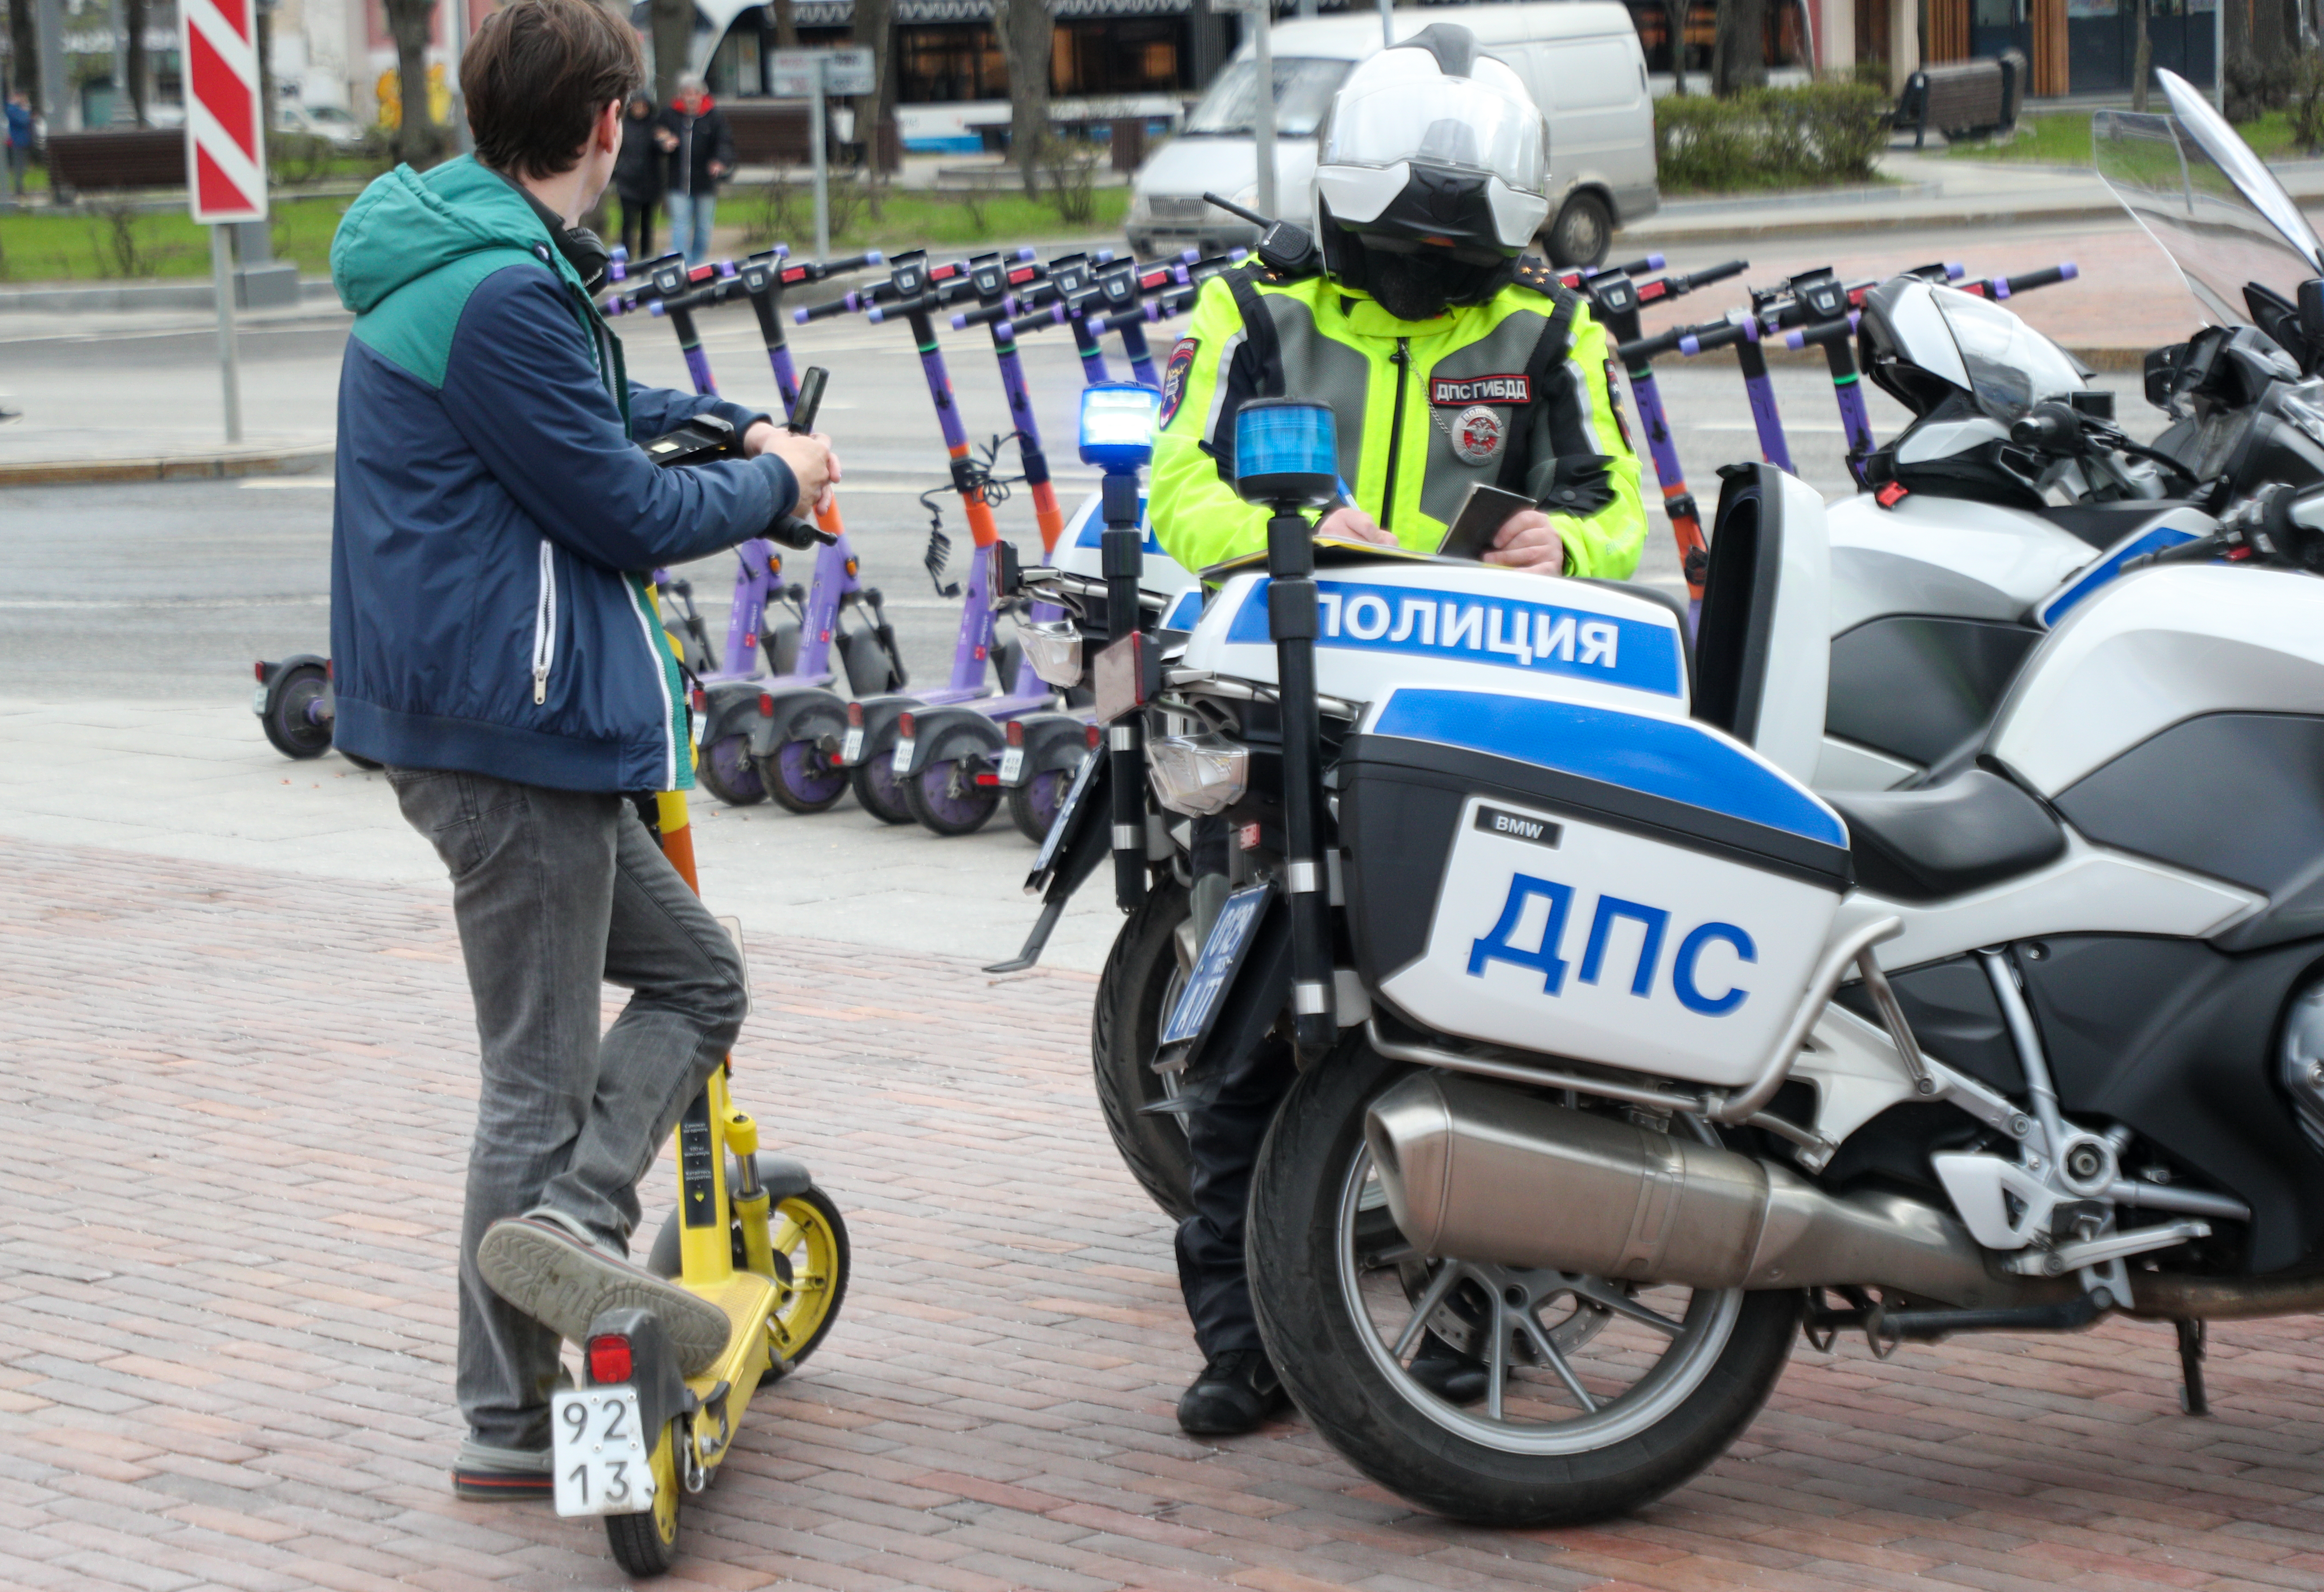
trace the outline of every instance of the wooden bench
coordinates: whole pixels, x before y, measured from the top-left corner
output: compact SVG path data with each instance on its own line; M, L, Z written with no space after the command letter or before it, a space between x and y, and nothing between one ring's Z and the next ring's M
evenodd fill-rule
M1923 148L1927 132L1933 127L1949 140L1991 134L2014 128L2024 93L2026 68L2024 57L2014 50L1997 57L1930 66L1911 75L1890 118L1892 126L1914 129L1914 149Z
M186 178L185 134L180 129L126 129L75 133L51 133L45 143L51 182L60 199L75 190L108 190L152 188L184 188Z

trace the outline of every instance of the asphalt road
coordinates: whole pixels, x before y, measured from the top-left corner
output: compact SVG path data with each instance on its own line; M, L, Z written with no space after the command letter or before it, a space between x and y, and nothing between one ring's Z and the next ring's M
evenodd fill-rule
M330 478L323 475L0 491L0 549L13 574L0 602L0 673L11 695L217 700L246 689L254 658L327 649ZM823 419L852 474L843 502L868 581L882 589L915 678L940 678L948 667L959 605L938 598L922 565L930 522L917 496L945 483L945 454L923 377L906 329L848 318L799 329L795 356L834 371ZM215 424L214 340L197 317L114 317L75 323L0 317L0 380L35 421L165 436ZM252 432L327 437L346 317L307 309L244 327L242 349ZM1682 459L1709 515L1720 464L1757 456L1739 380L1724 356L1656 367ZM1093 488L1094 475L1070 458L1081 368L1062 329L1024 337L1025 363L1067 508ZM1831 495L1846 490L1840 426L1821 363L1778 363L1775 382L1796 462L1806 480ZM724 391L740 400L773 403L773 385L752 317L736 311L703 317L704 345ZM1009 427L987 338L973 331L947 334L945 345L964 423L982 440ZM2119 246L2119 228L1983 233L1974 242L1973 271L2014 271L2045 262L2081 235ZM632 370L640 379L684 385L685 369L666 326L643 318L622 324ZM1848 262L1872 256L1898 264L1964 254L1960 238L1899 234L1848 241ZM723 555L684 569L719 636L734 564ZM1640 578L1675 584L1678 566L1660 511L1654 510ZM1769 280L1820 262L1812 244L1760 251L1748 281ZM1038 546L1028 500L1020 492L998 510L1003 531L1028 554ZM2133 431L2153 431L2134 376L2108 376ZM1884 394L1867 389L1876 432L1892 436L1906 417ZM968 543L957 501L944 493L943 524L958 557ZM1738 288L1684 300L1684 319L1709 319ZM1739 251L1704 250L1670 263L1691 270ZM1167 353L1169 328L1156 331L1157 358Z

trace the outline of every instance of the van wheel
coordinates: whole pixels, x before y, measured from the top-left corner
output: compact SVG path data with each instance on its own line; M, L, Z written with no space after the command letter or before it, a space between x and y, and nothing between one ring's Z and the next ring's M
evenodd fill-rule
M1604 200L1592 193L1576 193L1567 200L1544 238L1551 262L1558 267L1593 269L1602 264L1609 250L1613 228L1612 216Z

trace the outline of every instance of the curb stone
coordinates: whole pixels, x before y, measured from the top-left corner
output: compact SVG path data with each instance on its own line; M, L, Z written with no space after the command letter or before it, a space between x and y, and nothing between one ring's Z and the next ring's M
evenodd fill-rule
M0 464L0 487L42 485L89 484L304 474L330 469L336 446L327 444L219 450L212 453L141 457L71 459Z

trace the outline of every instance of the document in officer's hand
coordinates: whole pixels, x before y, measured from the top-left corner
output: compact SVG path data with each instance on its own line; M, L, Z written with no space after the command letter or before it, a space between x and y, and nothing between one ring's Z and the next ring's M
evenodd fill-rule
M1495 536L1513 514L1536 507L1533 498L1480 483L1472 484L1435 553L1440 557L1478 560L1492 548Z

